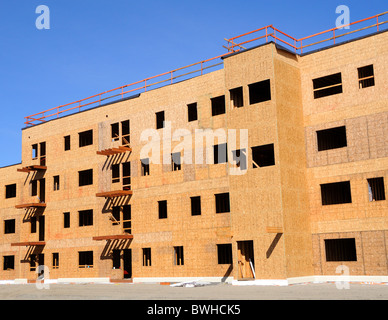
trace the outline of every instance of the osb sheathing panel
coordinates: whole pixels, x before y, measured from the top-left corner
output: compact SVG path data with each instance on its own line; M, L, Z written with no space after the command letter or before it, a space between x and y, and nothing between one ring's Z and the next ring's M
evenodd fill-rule
M295 277L313 274L312 266L310 226L308 196L306 190L307 183L306 178L306 162L304 138L302 100L300 84L300 70L296 64L296 56L284 55L277 55L274 61L275 68L276 98L278 126L278 132L279 164L281 179L282 215L284 235L284 247L286 259L286 271L287 277Z
M388 232L385 230L377 230L375 231L344 232L321 234L313 234L314 262L314 273L318 275L341 275L341 270L343 265L350 276L357 276L364 275L368 276L375 275L386 275L388 271L388 261L387 240ZM335 261L327 262L324 241L327 239L337 239L339 238L354 238L356 243L356 257L357 261Z
M388 112L383 112L378 114L373 114L356 118L351 118L333 122L329 122L306 128L306 140L307 156L308 160L307 165L309 167L324 166L342 163L360 161L379 158L383 158L388 156ZM320 130L335 128L335 127L346 126L347 143L347 147L323 151L318 152L316 132Z
M286 278L283 241L274 240L276 235L266 233L266 226L282 226L282 217L281 183L279 166L253 169L249 147L248 152L248 174L229 176L231 201L233 241L254 240L255 272L262 278ZM272 46L266 46L246 52L225 59L226 88L231 89L243 86L243 94L244 108L233 108L229 103L228 127L248 129L248 147L264 145L273 143L274 147L276 163L279 164L275 89L274 78L274 66L272 60ZM248 85L268 79L271 81L271 101L250 105ZM234 260L239 259L235 253ZM274 248L271 248L271 244L275 244Z
M386 111L386 102L388 98L388 93L384 84L388 82L388 67L387 63L388 47L387 45L388 33L386 32L363 39L304 56L300 60L302 90L305 121L305 125L308 126L374 114ZM342 74L343 94L339 94L318 99L314 99L313 94L313 79L339 72ZM359 89L357 68L364 67L373 63L376 86L363 89Z

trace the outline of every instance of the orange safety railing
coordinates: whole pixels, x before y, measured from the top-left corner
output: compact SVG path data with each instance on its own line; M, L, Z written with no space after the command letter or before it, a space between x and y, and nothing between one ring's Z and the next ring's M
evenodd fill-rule
M230 39L224 39L229 43L227 48L229 52L235 52L236 50L235 48L239 48L237 50L246 49L243 45L249 44L253 42L256 46L258 40L264 40L265 38L265 43L269 42L270 40L274 39L275 42L279 41L284 44L290 47L295 51L298 49L296 45L298 40L290 36L276 28L271 25L259 29L237 36ZM238 43L237 44L235 40L248 37L249 36L256 36L252 39L248 39ZM256 35L257 33L261 33L257 36Z
M266 43L273 41L282 45L296 53L301 54L312 48L325 43L330 42L334 44L338 43L338 39L343 39L343 37L360 33L371 28L376 28L376 31L382 31L384 26L388 21L381 18L388 14L388 11L383 13L345 25L327 30L313 35L298 39L291 36L270 25L261 28L226 40L228 53L224 54L164 73L142 80L97 94L87 98L53 108L25 117L25 125L28 127L54 119L64 115L81 111L88 107L89 108L99 106L103 103L113 102L118 96L122 99L139 93L145 92L150 88L156 88L175 83L176 79L183 79L202 75L210 69L214 70L214 68L223 64L223 62L215 63L215 60L235 52L242 50L247 49L246 45L257 45L259 41ZM376 20L376 23L346 32L352 26L371 21ZM330 34L329 38L319 39L319 37L328 35L326 34Z
M224 62L214 63L216 60L231 53L226 53L221 55L205 60L180 68L154 76L126 85L104 92L73 102L59 106L25 117L25 125L28 127L54 119L64 115L79 112L88 108L99 106L103 103L111 102L118 98L118 97L122 99L142 92L146 92L149 88L156 88L175 83L177 79L183 80L186 78L190 78L196 75L202 75L210 69L214 70L214 68L223 64Z
M257 45L258 41L265 39L265 42L271 41L285 45L285 47L292 50L297 53L302 53L306 52L306 48L310 48L319 45L332 41L332 45L338 43L338 39L355 34L359 35L361 32L374 27L377 32L383 30L382 26L388 23L388 21L382 18L388 14L388 11L368 18L320 32L303 38L297 39L279 30L271 25L243 34L229 39L225 39L228 43L227 49L231 52L234 52L236 48L239 50L247 48L243 46L248 44ZM350 26L354 26L371 21L375 21L375 23L359 28L355 30L351 30ZM327 37L323 39L317 39L321 36L325 36ZM253 39L245 39L249 36L254 37Z

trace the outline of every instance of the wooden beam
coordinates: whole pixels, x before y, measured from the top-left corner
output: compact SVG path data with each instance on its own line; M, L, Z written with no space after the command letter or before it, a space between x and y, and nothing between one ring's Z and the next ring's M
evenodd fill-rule
M105 149L107 150L97 151L97 154L102 155L111 156L109 155L114 155L122 152L113 151L112 149Z
M116 190L118 191L113 191L98 193L96 193L96 197L101 197L110 198L124 196L132 195L133 193L133 191L131 190Z
M91 238L96 241L111 240L118 240L133 239L133 235L127 234L125 235L118 235L102 236L98 236Z
M99 151L95 152L99 155L103 155L108 156L111 154L107 152L103 150L104 151Z
M119 146L118 148L126 152L128 151L132 151L132 148L131 148L127 146Z
M267 227L266 230L267 233L284 233L283 230L283 228L281 227Z
M16 205L15 208L20 209L26 208L41 207L46 207L46 204L44 203L28 203L26 204Z
M45 242L41 241L37 242L25 242L15 243L11 243L11 246L45 246L46 244Z
M31 165L33 166L29 166L19 169L16 170L19 172L27 172L43 170L47 170L47 166L35 165Z
M97 151L97 154L100 155L104 155L108 156L118 154L127 152L133 150L129 147L125 146L120 146L117 148L112 148L99 151Z

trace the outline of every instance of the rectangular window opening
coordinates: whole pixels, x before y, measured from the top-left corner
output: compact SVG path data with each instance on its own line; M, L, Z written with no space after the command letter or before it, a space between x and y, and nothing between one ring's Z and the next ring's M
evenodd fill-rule
M112 218L111 216L112 225L120 225L120 219L121 211L121 207L119 206L116 206L112 207Z
M67 151L71 149L71 145L70 142L71 144L70 136L65 136L64 139L64 150Z
M38 144L34 144L33 146L32 144L32 159L37 159L38 157Z
M359 87L360 89L370 87L375 85L374 70L373 65L363 67L359 68L358 69Z
M347 239L327 239L323 241L325 241L325 245L326 261L328 262L337 261L335 262L344 261L357 261L356 243L354 238L349 238Z
M15 233L15 219L12 219L8 220L4 220L4 234L11 234Z
M191 201L191 215L194 216L201 215L201 198L200 196L190 197Z
M212 116L216 116L221 114L225 114L226 113L225 100L225 95L217 97L211 99L212 112Z
M332 95L339 94L343 92L342 85L342 77L341 73L338 73L318 78L317 79L313 79L314 99L316 99Z
M178 246L174 247L174 265L175 265L179 266L184 265L184 259L183 246Z
M243 87L237 87L239 88L231 89L230 91L230 95L231 103L233 108L238 108L243 107Z
M89 170L79 171L79 184L80 188L82 186L92 185L93 183L93 169L87 169Z
M40 157L42 157L46 156L46 142L41 142L40 144L39 142L40 150Z
M124 191L125 190L130 190L131 188L131 164L130 162L126 162L122 164L123 178L123 182L122 182Z
M121 122L122 140L122 145L127 146L130 144L130 121L128 120L126 120Z
M31 180L30 184L31 196L37 196L38 190L38 181L36 180Z
M121 265L121 250L117 249L113 249L115 250L112 250L112 255L113 269L120 269Z
M30 266L30 271L34 271L36 270L36 266L38 258L36 254L30 254L29 258Z
M111 135L112 141L119 141L120 137L119 128L119 123L115 123L111 124Z
M375 201L381 201L386 200L385 193L384 177L379 177L379 178L375 178L367 179L368 184L369 200L370 202Z
M63 212L64 222L64 228L70 228L70 212L65 212L64 214Z
M46 164L46 142L41 142L40 144L39 142L40 152L40 164L41 166L45 166Z
M13 198L17 197L16 196L16 184L13 184L5 186L6 192L6 199Z
M166 219L167 217L167 201L165 200L161 201L158 201L158 205L159 219Z
M232 244L218 244L217 247L218 260L218 264L232 264Z
M165 114L165 112L163 111L156 113L156 129L159 129L164 128Z
M79 225L80 227L87 226L92 226L93 224L93 210L81 210L83 211L79 211Z
M120 181L120 164L112 164L111 168L112 172L112 183L119 183Z
M93 143L93 130L90 130L86 131L79 133L79 147L83 147L94 144Z
M3 259L3 270L7 271L8 270L14 270L15 266L15 257L13 256L4 256Z
M187 104L188 112L188 122L190 122L198 120L197 107L197 103Z
M79 268L93 268L93 251L85 251L83 252L79 252Z
M271 92L270 79L266 80L255 83L248 85L249 91L249 95L250 105L263 102L271 100Z
M352 203L350 181L343 181L345 182L340 182L325 184L321 184L321 193L322 205L332 205L341 204Z
M225 213L230 212L230 200L229 193L224 193L220 194L215 194L216 209L216 213Z
M275 165L274 144L269 144L267 145L252 147L252 158L253 168L264 167L273 166Z
M150 169L149 158L145 159L142 159L141 162L141 174L142 176L146 176L150 175Z
M232 151L233 159L234 162L238 169L239 168L241 170L246 170L247 168L247 154L246 149L238 149L240 150L236 150Z
M179 152L177 153L173 153L171 154L172 166L172 171L177 171L181 170L181 153Z
M347 138L346 129L345 125L340 127L333 128L317 131L317 139L318 151L322 151L341 148L343 147L347 147Z
M37 231L37 218L34 216L30 218L30 223L31 225L30 228L31 226L30 231L32 233L36 233Z
M131 234L132 234L132 230L131 211L131 205L125 205L122 207L123 215L123 229L124 233Z
M227 143L225 143L223 144L215 145L213 146L214 164L228 163L228 156Z
M151 266L151 248L143 248L143 266Z
M52 253L52 268L54 269L58 269L59 267L59 253Z
M53 184L54 188L53 189L54 191L58 191L60 188L60 177L58 176L54 176L53 179Z

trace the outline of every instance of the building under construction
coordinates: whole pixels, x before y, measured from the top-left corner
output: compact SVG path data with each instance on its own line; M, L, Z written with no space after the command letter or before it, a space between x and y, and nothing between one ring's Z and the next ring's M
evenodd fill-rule
M225 54L26 117L22 135L22 163L0 169L0 216L2 227L0 231L0 281L5 282L30 282L37 279L40 266L45 266L45 278L54 281L95 281L176 282L188 280L228 281L253 280L257 283L293 283L332 279L345 270L352 280L388 281L388 207L386 198L388 170L388 51L387 12L351 24L349 29L334 28L299 40L270 25L227 40ZM148 142L143 139L145 131L160 138L147 153L143 152ZM196 135L199 131L213 134L211 144L202 146ZM235 144L216 132L237 132ZM180 149L183 139L187 142L184 149ZM184 132L178 140L175 132Z

